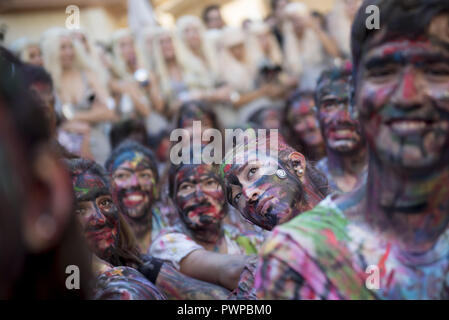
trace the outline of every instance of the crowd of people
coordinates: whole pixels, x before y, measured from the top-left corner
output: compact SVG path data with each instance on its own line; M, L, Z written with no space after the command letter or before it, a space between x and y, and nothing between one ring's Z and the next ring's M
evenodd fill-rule
M245 20L240 28L226 26L217 5L206 7L201 18L181 15L172 30L157 25L135 32L125 29L114 32L109 43L94 41L86 31L51 28L36 43L23 38L0 50L0 272L0 298L168 299L449 299L449 2L445 0L337 0L329 15L311 11L304 3L285 0L271 0L272 13L262 21ZM189 133L188 152L180 162L173 161L174 145L187 143L170 135L177 128ZM367 6L378 5L381 13L381 29L367 29ZM67 265L81 269L79 290L67 289ZM211 152L220 162L193 161L219 138L221 149ZM198 142L193 137L199 123L202 136ZM240 132L226 142L228 129Z

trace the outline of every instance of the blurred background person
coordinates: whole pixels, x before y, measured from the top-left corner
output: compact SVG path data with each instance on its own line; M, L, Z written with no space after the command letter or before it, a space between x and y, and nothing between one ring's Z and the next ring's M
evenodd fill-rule
M106 135L106 128L101 124L107 121L114 121L116 118L114 114L107 106L108 94L106 88L102 86L100 81L86 60L86 57L80 43L72 39L69 31L61 28L54 28L45 32L42 42L44 65L52 77L55 89L57 104L56 109L64 119L59 132L59 142L71 152L89 158L93 158L99 161L104 160L109 152Z
M307 160L317 161L323 158L326 154L324 141L321 133L317 116L317 111L314 97L315 95L313 91L302 91L298 90L293 93L286 102L284 109L283 124L284 122L284 132L288 142L297 150L304 154Z
M38 66L43 66L42 54L39 43L32 41L25 37L16 40L11 44L10 48L13 53L23 62Z
M131 32L127 29L122 29L115 32L112 37L113 67L117 75L110 84L112 91L116 93L116 97L119 99L118 104L121 118L134 118L139 117L148 118L153 109L159 112L163 111L163 100L155 77L151 71L145 68L137 53L133 36Z
M339 50L332 38L328 36L321 26L319 21L311 16L309 8L305 4L295 2L285 6L283 29L284 42L283 47L285 58L285 67L293 75L299 78L299 85L302 90L314 90L319 76L323 70L331 64L330 58L335 58L339 57Z
M206 7L203 9L202 18L205 25L207 29L221 29L225 27L225 24L222 17L220 10L220 6L213 4L215 5L210 5Z
M356 13L362 2L361 0L336 0L332 9L327 17L328 33L333 38L337 45L341 55L345 58L351 58L350 41L351 27Z

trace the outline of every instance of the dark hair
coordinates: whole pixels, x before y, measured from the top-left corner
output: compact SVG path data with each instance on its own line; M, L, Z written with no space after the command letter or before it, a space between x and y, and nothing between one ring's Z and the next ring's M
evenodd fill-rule
M212 5L207 6L203 9L202 16L203 22L207 24L208 22L208 18L209 12L216 10L220 10L220 6L216 4L212 4Z
M270 0L270 7L272 11L276 10L277 5L280 0Z
M112 165L115 160L123 153L129 151L136 151L141 153L145 155L149 160L150 168L153 172L155 179L156 183L158 182L159 178L157 166L157 161L155 156L152 151L141 144L135 141L130 140L126 140L121 143L114 149L112 151L105 163L105 167L108 172L111 173Z
M197 100L193 100L185 102L181 105L178 112L176 116L176 126L177 128L181 128L182 124L182 119L187 116L194 116L194 112L198 110L200 111L211 119L214 128L218 128L218 124L217 119L215 114L204 102Z
M131 119L127 119L116 123L112 127L109 136L110 145L112 149L119 145L123 141L129 139L132 135L137 134L141 134L144 140L142 142L146 147L148 144L148 133L145 124L142 120Z
M23 69L24 75L24 79L27 86L28 87L33 84L36 83L44 83L48 85L53 88L53 82L51 77L49 73L42 67L29 64L24 64Z
M115 266L129 266L133 267L141 265L143 263L141 255L132 231L128 224L121 214L120 212L118 217L119 221L119 230L118 243L111 256L108 260L108 262ZM70 173L72 180L84 175L88 173L98 177L110 188L109 179L105 170L97 163L91 160L77 158L79 159L72 159L64 161Z
M351 39L351 43L354 66L354 74L358 70L364 48L376 32L385 32L381 41L386 41L399 37L416 38L426 33L432 19L437 15L445 11L449 11L449 1L445 0L365 0L356 15L352 28ZM370 15L366 13L366 8L371 5L376 5L380 11L380 30L373 29L371 30L366 27L366 19Z
M34 148L44 141L49 141L50 137L50 127L44 112L43 102L30 92L29 88L25 84L24 64L19 60L8 50L0 46L0 96L11 115L15 124L20 137L25 145L25 150L28 156L34 151Z
M7 191L0 185L0 201L2 205L0 216L0 223L2 227L0 233L0 240L6 247L1 246L2 258L9 257L11 260L0 262L0 267L2 287L0 291L0 299L4 297L18 299L53 299L84 298L88 297L89 283L91 278L89 257L85 248L81 235L75 227L75 216L70 216L60 236L59 241L46 251L41 253L30 252L23 240L21 222L27 213L26 209L21 206L31 185L24 185L29 183L14 179L17 175L13 172L7 172L6 178L11 177L13 183L6 185ZM13 129L11 136L12 147L21 151L25 165L31 168L34 164L37 148L43 144L47 144L50 140L50 129L40 101L29 89L24 81L23 64L11 52L0 46L0 113L7 118ZM76 264L84 275L81 279L80 290L67 290L65 270L66 265ZM14 255L7 251L15 247ZM19 171L24 168L17 166L14 170ZM11 245L12 241L16 247ZM39 190L32 190L39 193Z

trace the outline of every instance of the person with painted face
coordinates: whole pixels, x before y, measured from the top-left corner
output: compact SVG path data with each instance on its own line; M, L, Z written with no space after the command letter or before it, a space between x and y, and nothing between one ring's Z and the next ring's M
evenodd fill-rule
M241 142L227 153L219 170L226 183L228 200L231 205L238 209L247 220L266 230L272 230L275 226L286 222L303 212L311 209L327 195L328 190L326 178L309 163L303 155L287 145L280 135L268 138L258 138L249 134L247 142Z
M160 212L156 204L158 197L158 185L159 177L155 158L152 152L148 149L136 142L130 140L125 141L115 148L107 160L105 166L111 177L113 192L116 196L121 211L131 227L140 247L142 252L146 253L153 239L166 224L161 216Z
M65 161L72 178L77 219L82 228L85 237L94 255L94 270L98 276L93 292L93 297L97 299L184 299L226 299L230 293L223 288L187 277L178 272L169 265L158 259L141 253L131 230L121 213L110 187L107 174L104 169L92 161L80 159Z
M243 233L237 228L223 221L228 212L223 181L219 177L211 164L181 164L170 167L169 181L170 185L170 195L178 210L181 220L174 226L162 231L159 237L153 241L149 253L156 257L171 262L176 268L186 275L205 281L217 284L231 290L236 289L241 274L246 263L249 259L248 255L256 254L264 238L254 233L247 232Z
M368 145L368 174L366 183L349 193L329 197L313 210L298 217L274 231L262 253L262 262L256 276L256 290L259 298L348 299L447 299L449 295L447 283L449 260L449 109L449 2L445 0L389 1L365 0L357 14L352 31L352 48L354 63L356 112ZM368 30L365 26L366 7L376 4L382 14L381 29Z
M325 157L326 153L324 142L319 126L316 111L316 107L314 99L314 92L308 91L296 91L288 99L284 109L284 114L283 118L285 134L288 140L288 143L303 154L308 159L312 161L317 161Z
M336 68L323 72L317 84L316 98L316 102L318 109L318 117L322 133L326 146L327 157L323 159L317 164L317 168L326 174L331 189L336 192L348 192L354 189L359 181L366 179L367 157L367 151L365 138L362 134L361 129L360 122L352 117L350 108L352 85L352 66L348 64L343 68Z

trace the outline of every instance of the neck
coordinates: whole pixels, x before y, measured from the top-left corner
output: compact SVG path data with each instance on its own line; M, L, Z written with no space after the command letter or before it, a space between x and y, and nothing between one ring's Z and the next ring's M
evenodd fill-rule
M212 228L196 230L193 231L193 236L196 242L197 242L205 247L209 250L219 243L220 238L221 239L222 235L221 224L216 228Z
M413 175L406 171L401 172L392 168L386 168L375 156L370 155L369 171L363 208L364 218L369 225L397 243L401 249L415 253L422 253L432 248L440 236L447 228L449 220L449 166L419 175Z
M151 242L152 228L152 214L150 210L150 213L143 219L137 221L127 217L127 219L136 239L140 249L141 249L141 252L146 253Z
M360 148L359 150L349 153L340 153L330 148L326 148L326 150L328 161L328 166L330 173L334 176L342 176L347 175L358 176L366 168L367 160L367 152L366 148Z

